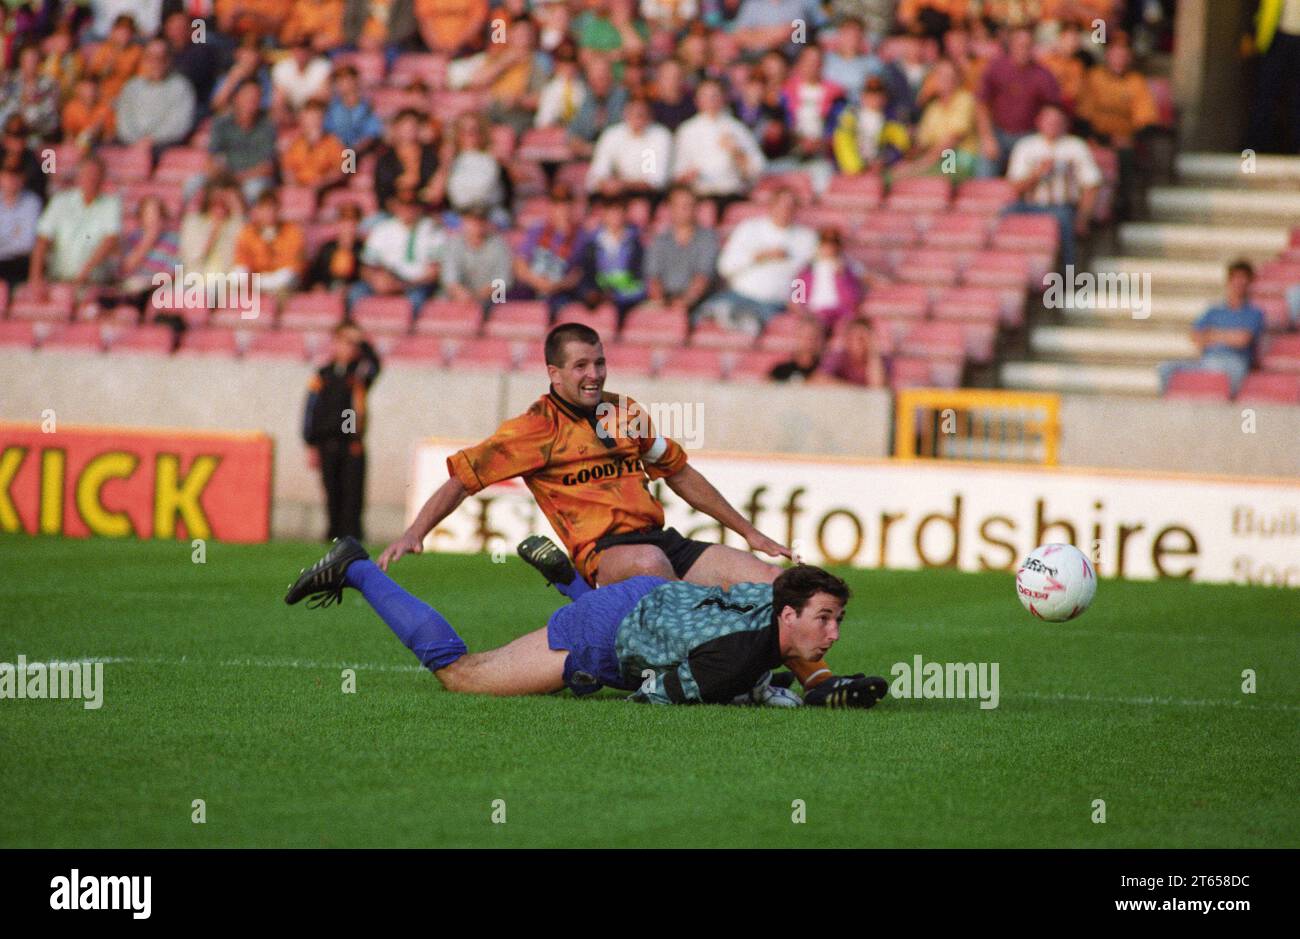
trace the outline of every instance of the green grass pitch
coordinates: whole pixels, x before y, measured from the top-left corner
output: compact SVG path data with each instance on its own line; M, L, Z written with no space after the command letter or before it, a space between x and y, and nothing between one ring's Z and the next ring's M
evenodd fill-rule
M973 700L892 700L866 712L632 705L618 696L493 699L445 694L353 591L341 607L315 611L282 605L284 586L323 550L315 544L209 545L205 564L193 564L188 543L65 540L1 537L0 662L104 658L104 706L89 712L76 701L0 700L0 847L390 846L417 847L1010 847L1293 847L1300 843L1300 805L1295 798L1300 713L1300 593L1278 589L1103 581L1092 609L1074 624L1042 624L1021 610L1007 574L844 571L856 594L831 661L839 670L886 674L900 660L999 662L1001 706L982 711ZM496 565L486 556L423 555L399 562L395 577L446 614L474 650L496 645L542 624L561 599L515 557ZM356 668L356 694L341 692L344 667ZM1257 670L1257 693L1241 692L1244 669ZM195 798L206 803L206 824L190 820ZM505 802L505 824L493 824L493 800ZM1091 820L1096 799L1105 800L1106 823ZM792 822L795 799L805 805L805 823Z

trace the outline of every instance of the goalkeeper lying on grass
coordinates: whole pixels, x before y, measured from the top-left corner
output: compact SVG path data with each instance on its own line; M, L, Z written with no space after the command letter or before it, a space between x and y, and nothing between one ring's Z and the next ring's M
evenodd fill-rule
M361 545L350 537L339 540L321 560L300 574L284 598L291 605L311 595L310 608L338 603L345 587L356 588L391 629L449 691L509 695L553 693L567 687L580 696L607 686L633 692L632 700L660 703L720 703L799 704L797 695L771 684L771 672L790 660L820 661L837 638L850 590L842 580L819 568L802 565L784 571L773 583L744 583L725 589L642 575L593 590L552 614L547 625L496 649L472 654L448 621L430 606L404 590L375 565ZM885 679L858 675L825 680L807 693L806 704L835 707L869 707L886 694Z

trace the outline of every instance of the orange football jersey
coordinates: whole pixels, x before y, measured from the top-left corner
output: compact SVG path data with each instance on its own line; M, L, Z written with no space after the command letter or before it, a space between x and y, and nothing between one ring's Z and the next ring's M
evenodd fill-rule
M645 409L628 397L605 392L597 412L586 412L550 391L533 404L526 413L504 422L492 436L447 458L448 471L472 494L506 478L522 477L536 501L563 542L579 573L590 583L595 582L594 543L604 535L625 533L664 524L663 508L649 491L649 480L673 475L684 467L688 458L679 444L656 434Z

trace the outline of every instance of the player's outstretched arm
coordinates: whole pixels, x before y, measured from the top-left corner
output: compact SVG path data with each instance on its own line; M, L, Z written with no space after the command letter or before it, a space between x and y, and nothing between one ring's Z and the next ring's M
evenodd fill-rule
M461 482L453 475L428 499L406 531L383 551L376 564L385 572L391 563L410 553L422 553L424 537L458 507L468 494Z
M793 558L789 548L763 534L741 515L704 476L688 464L676 473L666 478L666 482L672 490L692 507L708 515L738 534L755 550L768 555Z

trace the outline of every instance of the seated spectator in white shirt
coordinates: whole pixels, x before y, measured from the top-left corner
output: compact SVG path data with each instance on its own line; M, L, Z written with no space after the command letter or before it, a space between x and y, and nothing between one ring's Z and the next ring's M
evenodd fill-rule
M314 52L310 37L303 37L292 49L290 54L280 59L270 70L272 89L272 113L280 124L288 120L310 100L328 98L331 67L328 59Z
M144 143L152 148L178 143L188 135L194 123L196 111L196 98L190 81L171 69L170 54L167 43L160 38L147 43L142 56L140 73L126 83L115 102L116 131L118 139L127 144Z
M701 83L696 93L697 114L683 123L676 133L674 142L673 169L676 179L691 186L698 196L717 199L722 202L743 198L764 169L765 159L751 132L724 108L726 104L721 85L713 79Z
M504 302L513 280L511 252L504 239L493 230L483 209L474 208L462 213L460 231L446 241L441 254L441 286L443 293L453 300L472 301L484 304Z
M122 230L122 205L120 196L103 192L105 169L102 160L93 154L82 159L77 169L76 185L53 196L39 218L37 225L37 240L31 256L28 285L34 297L40 299L47 297L47 280L71 283L78 288L93 283L109 283L116 271L112 258Z
M362 253L362 279L352 286L348 293L349 308L365 297L405 294L415 316L438 284L439 262L446 237L431 218L426 217L414 189L404 186L398 190L388 204L389 215L374 225L367 237Z
M727 286L703 302L696 312L696 320L713 319L730 328L757 334L770 319L787 308L791 300L792 284L797 274L810 264L816 253L818 240L814 230L793 223L798 200L792 189L780 188L775 194L768 214L742 221L730 235L719 258L718 271Z
M1074 264L1076 259L1076 236L1086 236L1102 177L1101 172L1083 138L1066 134L1067 118L1059 106L1047 105L1040 110L1036 121L1038 132L1018 141L1011 151L1007 176L1016 189L1019 200L1008 211L1019 213L1053 215L1057 220L1060 232L1062 266Z
M609 196L660 196L667 184L672 153L672 136L666 128L651 122L651 108L644 99L634 99L624 107L624 120L607 128L598 138L586 179L587 190Z

